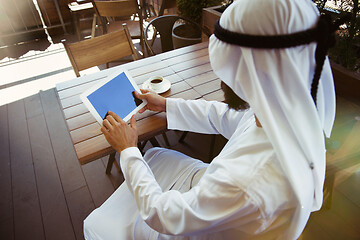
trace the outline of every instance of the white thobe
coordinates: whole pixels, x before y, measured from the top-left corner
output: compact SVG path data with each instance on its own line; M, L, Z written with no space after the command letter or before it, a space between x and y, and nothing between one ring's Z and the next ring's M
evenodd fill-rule
M226 104L214 101L171 99L167 99L167 114L168 128L202 133L221 134L229 140L219 155L208 164L171 150L158 148L148 150L144 157L137 148L128 148L121 152L120 161L125 181L103 205L92 212L84 222L85 239L276 239L280 239L287 230L297 203L289 183L277 159L271 144L262 128L256 126L254 115L251 109L246 111L236 111L229 109Z

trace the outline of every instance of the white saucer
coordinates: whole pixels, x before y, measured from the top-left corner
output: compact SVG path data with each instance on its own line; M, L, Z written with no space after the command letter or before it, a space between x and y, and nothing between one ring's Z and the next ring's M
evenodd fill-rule
M171 82L165 78L163 78L163 83L162 81L161 86L158 91L157 89L156 91L151 88L150 83L150 81L153 79L149 79L142 84L142 88L144 89L148 89L153 91L159 94L163 93L169 90L171 86Z

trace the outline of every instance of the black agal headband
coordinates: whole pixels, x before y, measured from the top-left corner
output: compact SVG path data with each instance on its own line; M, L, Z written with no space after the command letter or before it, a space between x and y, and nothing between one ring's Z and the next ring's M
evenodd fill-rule
M349 20L349 14L332 22L331 17L326 14L322 14L320 17L316 27L303 31L290 34L266 36L262 35L249 35L230 31L221 27L218 20L215 25L214 34L219 40L231 44L246 47L261 49L277 49L295 47L313 42L317 42L317 45L315 54L316 66L311 87L311 95L316 105L316 98L319 81L325 59L329 49L335 45L335 31L344 23Z

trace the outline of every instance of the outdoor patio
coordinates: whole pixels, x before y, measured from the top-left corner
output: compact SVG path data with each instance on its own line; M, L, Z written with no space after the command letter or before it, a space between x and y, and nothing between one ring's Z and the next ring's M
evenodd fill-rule
M67 128L55 88L57 83L76 78L62 43L56 44L38 41L15 46L10 49L1 49L3 57L9 50L15 58L1 57L0 62L0 75L2 76L0 84L0 193L0 239L83 239L83 221L89 213L104 202L124 180L121 174L114 167L110 175L104 174L108 157L83 165L79 164ZM359 149L360 135L360 101L339 96L336 121L332 136L328 143L328 152L331 165L329 176L334 177L334 186L331 205L312 215L301 239L360 239L359 223L360 219L360 154ZM167 133L171 148L208 162L208 158L211 136L191 133L187 137L184 144L178 142L182 132L171 131ZM227 140L217 135L215 146L215 155L220 152ZM75 38L75 35L65 35L58 38ZM163 137L156 139L164 146ZM88 72L99 71L97 67ZM152 146L148 143L145 150ZM119 207L125 207L119 202ZM134 42L137 47L139 42Z

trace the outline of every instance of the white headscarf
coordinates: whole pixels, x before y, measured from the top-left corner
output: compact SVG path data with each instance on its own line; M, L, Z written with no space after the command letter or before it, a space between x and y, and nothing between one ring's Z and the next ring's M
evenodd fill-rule
M311 212L321 208L323 196L323 186L325 174L326 152L325 148L324 133L329 138L335 117L335 96L333 79L328 58L325 61L319 84L317 96L317 108L312 98L310 90L315 68L315 53L316 43L289 48L279 49L256 49L232 45L221 41L212 35L210 39L209 50L211 64L214 71L220 79L228 85L239 97L248 102L262 125L291 184L299 202L299 206L293 219L288 238L297 238L304 228ZM315 27L319 17L319 12L311 0L237 0L227 8L221 17L220 24L223 28L235 32L253 35L273 35L288 34L302 31Z

